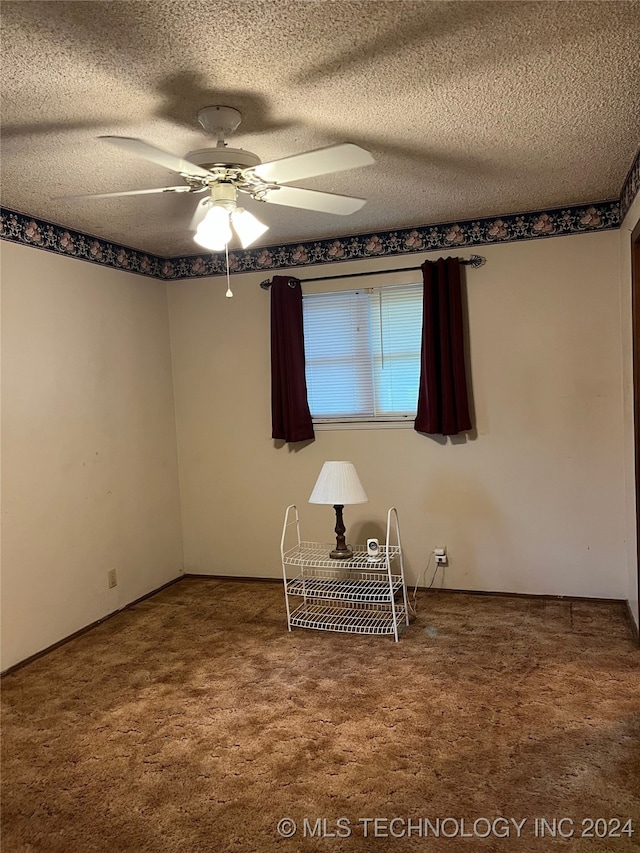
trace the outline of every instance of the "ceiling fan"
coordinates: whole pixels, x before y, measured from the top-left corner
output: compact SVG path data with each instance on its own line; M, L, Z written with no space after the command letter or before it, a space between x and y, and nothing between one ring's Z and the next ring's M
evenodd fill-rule
M216 147L192 151L182 158L159 149L139 139L113 136L98 137L129 153L179 173L186 184L177 186L77 196L73 198L100 198L165 193L209 193L197 206L189 227L195 231L194 242L211 251L223 251L232 238L231 225L245 249L269 229L248 211L237 205L238 193L244 193L257 201L339 215L350 215L366 204L364 199L290 186L285 184L313 177L368 165L375 162L368 151L352 143L338 144L264 163L254 154L245 150L226 147L225 137L236 130L241 121L240 111L226 106L207 106L197 113L198 120L204 130L217 136Z

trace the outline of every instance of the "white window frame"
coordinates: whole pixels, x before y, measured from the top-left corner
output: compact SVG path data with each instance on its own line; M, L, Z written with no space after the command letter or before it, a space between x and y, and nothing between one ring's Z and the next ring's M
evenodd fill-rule
M372 416L348 416L342 415L331 417L313 417L314 429L318 431L326 430L399 429L413 429L416 415L416 411L409 413ZM305 299L349 293L357 295L364 293L369 295L391 290L414 290L420 295L419 306L420 329L422 320L422 298L423 286L421 282L409 282L411 283L389 285L369 288L329 291L303 295L303 318L304 312ZM421 333L416 354L419 368ZM370 319L369 328L370 335L374 324ZM373 369L372 364L372 388L374 384Z

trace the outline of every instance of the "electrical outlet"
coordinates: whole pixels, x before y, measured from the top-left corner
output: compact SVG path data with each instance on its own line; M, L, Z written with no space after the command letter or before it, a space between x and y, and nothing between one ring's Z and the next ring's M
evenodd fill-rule
M117 586L117 575L115 567L107 572L108 580L108 585L109 589L113 588Z
M445 566L448 564L448 560L446 551L446 547L434 548L435 561L436 565L441 565Z

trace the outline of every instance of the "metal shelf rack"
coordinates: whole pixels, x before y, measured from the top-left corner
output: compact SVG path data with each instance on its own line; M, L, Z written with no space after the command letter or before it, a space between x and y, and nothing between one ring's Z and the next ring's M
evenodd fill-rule
M329 553L335 545L301 541L298 510L294 504L286 509L281 541L281 551L288 630L297 627L353 633L393 635L398 642L400 631L409 624L407 599L398 516L395 507L390 508L387 515L386 544L380 545L380 556L374 560L370 558L364 546L351 546L354 556L345 560L330 559ZM395 544L389 544L392 536Z

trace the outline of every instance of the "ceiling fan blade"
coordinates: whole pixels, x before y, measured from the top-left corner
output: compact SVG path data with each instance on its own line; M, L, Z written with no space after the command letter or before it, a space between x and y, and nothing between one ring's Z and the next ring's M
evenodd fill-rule
M267 182L286 183L373 164L375 160L368 151L352 143L344 143L290 156L282 159L261 164L253 168L256 175Z
M301 188L282 186L275 189L266 191L261 197L264 201L280 205L311 210L326 213L342 215L349 215L362 208L367 200L363 199Z
M99 138L129 153L181 174L203 178L211 177L211 173L201 167L186 160L149 144L140 139L124 137L108 136L100 136Z
M183 193L193 191L187 185L181 186L157 188L107 193L91 194L84 194L64 196L59 198L71 199L94 198L103 198L127 196L133 196L149 194L170 193Z

